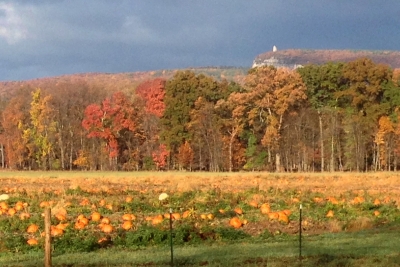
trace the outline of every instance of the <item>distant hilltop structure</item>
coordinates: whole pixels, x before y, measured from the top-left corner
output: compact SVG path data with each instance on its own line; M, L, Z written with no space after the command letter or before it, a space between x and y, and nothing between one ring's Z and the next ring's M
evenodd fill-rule
M349 62L364 57L370 58L372 60L376 63L380 63L388 65L392 68L400 68L400 51L383 51L361 50L304 50L300 49L278 50L274 44L272 51L271 51L258 55L253 61L252 67L265 66L286 67L292 69L298 68L308 64L318 64L316 65L324 64L328 62Z

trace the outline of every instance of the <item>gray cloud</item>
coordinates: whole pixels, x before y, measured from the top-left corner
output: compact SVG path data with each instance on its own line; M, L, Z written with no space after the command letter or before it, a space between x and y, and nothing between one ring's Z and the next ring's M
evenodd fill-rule
M160 1L150 0L126 1L88 0L73 0L65 1L47 0L31 1L0 1L0 80L19 80L83 72L123 72L219 65L250 66L254 57L258 54L270 50L274 44L280 49L296 48L319 49L355 49L398 50L400 41L398 33L400 7L397 0L376 1L370 0L340 1L318 0L286 0L255 0L249 1L229 0L213 1L209 0L197 1L169 0Z

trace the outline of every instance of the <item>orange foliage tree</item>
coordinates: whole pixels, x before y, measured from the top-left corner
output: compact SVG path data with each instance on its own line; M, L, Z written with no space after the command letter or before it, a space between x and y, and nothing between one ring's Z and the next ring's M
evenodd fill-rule
M31 162L28 157L28 151L22 136L23 132L21 126L29 123L29 104L31 100L30 95L30 88L24 88L18 91L17 95L13 97L3 111L1 118L2 132L0 135L1 143L3 144L6 151L5 156L5 164L10 168L14 169L31 168Z
M282 171L281 166L281 158L279 150L282 126L286 117L292 112L296 112L296 106L300 106L307 97L305 92L306 88L300 76L297 72L284 68L276 68L267 66L265 67L252 68L246 78L245 90L247 90L242 96L241 105L251 106L246 113L248 122L250 126L255 126L257 123L263 127L264 133L261 142L268 150L268 154L275 153L275 167L276 171ZM236 111L242 107L239 106ZM243 113L245 109L239 113Z
M190 145L186 140L185 143L180 146L178 153L178 162L181 166L183 168L187 169L191 169L193 163L194 155L193 149L192 149Z

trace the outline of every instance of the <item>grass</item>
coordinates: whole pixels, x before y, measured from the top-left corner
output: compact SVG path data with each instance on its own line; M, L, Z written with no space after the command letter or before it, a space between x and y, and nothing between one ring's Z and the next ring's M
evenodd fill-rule
M351 233L326 234L314 236L307 236L303 238L302 261L299 261L299 247L297 238L270 243L242 243L187 246L174 247L174 266L362 266L400 266L400 232L396 229L384 228L379 231L371 230ZM168 266L170 262L170 247L153 247L137 250L120 250L110 249L87 253L71 253L53 257L53 266L89 266L93 267L102 266ZM42 252L33 252L29 254L0 254L0 266L19 266L23 267L34 266L41 266L44 257Z

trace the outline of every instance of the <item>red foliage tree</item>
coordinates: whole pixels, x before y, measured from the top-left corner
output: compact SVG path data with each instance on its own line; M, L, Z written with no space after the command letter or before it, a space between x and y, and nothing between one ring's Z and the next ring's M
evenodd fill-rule
M168 154L169 156L169 152L167 149L165 144L161 144L158 149L158 150L152 153L153 160L157 167L157 169L163 169L166 165L166 161Z
M93 104L89 105L85 110L85 116L82 122L82 126L90 132L86 135L90 138L100 138L106 140L109 150L109 156L113 158L117 157L119 146L118 139L121 135L123 131L135 131L138 125L138 114L134 107L132 102L128 99L126 95L121 92L114 93L111 98L106 98L101 105Z
M139 85L136 90L136 94L141 97L145 100L145 107L146 113L154 114L156 116L160 118L163 114L165 109L164 99L165 93L165 88L166 80L159 78L144 82Z

